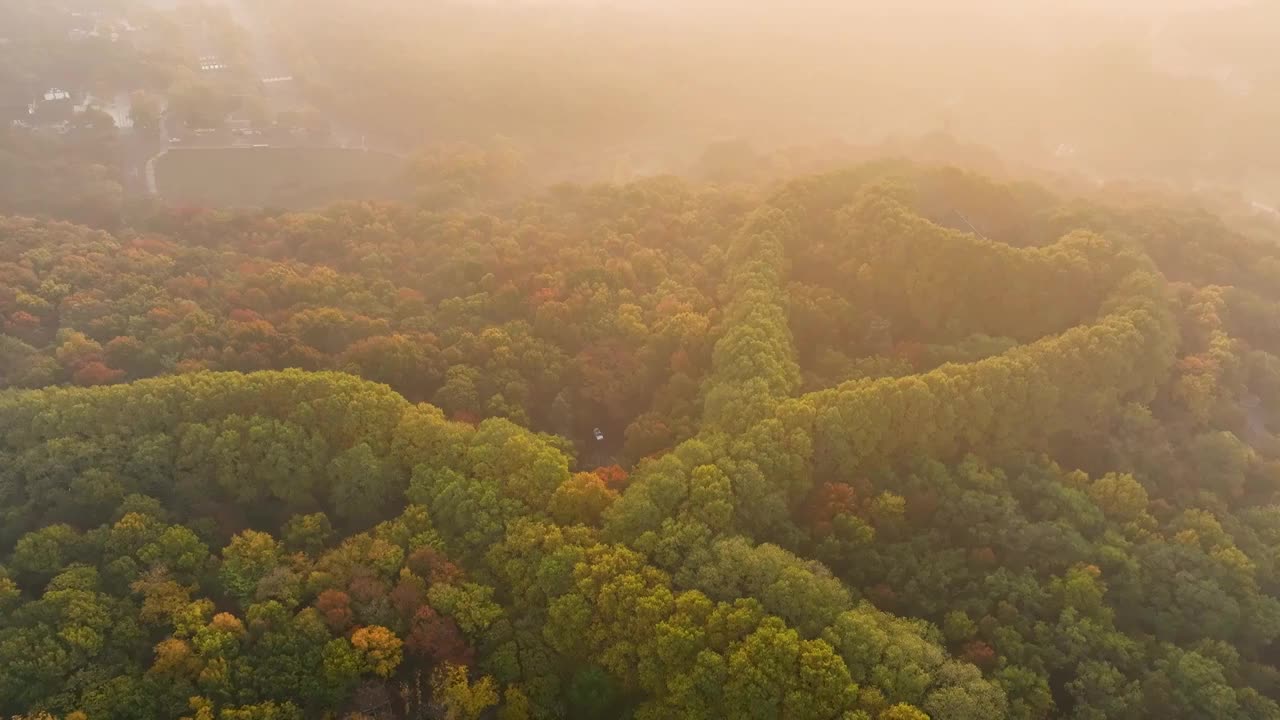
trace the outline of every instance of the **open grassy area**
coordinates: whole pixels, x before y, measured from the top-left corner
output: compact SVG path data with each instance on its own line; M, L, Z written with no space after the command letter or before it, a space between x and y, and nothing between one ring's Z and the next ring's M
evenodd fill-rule
M213 207L244 206L299 208L313 207L340 200L362 199L393 199L401 190L399 181L403 160L393 155L371 151L330 148L184 148L171 150L156 160L156 179L160 195L170 203Z

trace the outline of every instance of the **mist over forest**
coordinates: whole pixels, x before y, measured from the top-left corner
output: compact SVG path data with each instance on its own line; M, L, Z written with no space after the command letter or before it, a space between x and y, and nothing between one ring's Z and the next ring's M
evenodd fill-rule
M1268 0L901 0L0 0L0 719L36 720L1280 720L1280 139L1280 5Z
M1274 6L1224 3L966 3L932 2L766 3L409 3L383 0L358 6L343 2L293 3L277 0L267 3L319 92L335 82L332 105L407 142L499 134L521 139L553 156L627 152L663 170L680 169L677 162L714 139L743 138L764 149L835 139L862 145L944 131L959 141L985 146L1013 161L1100 176L1255 187L1269 193L1277 159L1266 137L1280 110L1274 78L1278 68L1265 40L1280 19Z

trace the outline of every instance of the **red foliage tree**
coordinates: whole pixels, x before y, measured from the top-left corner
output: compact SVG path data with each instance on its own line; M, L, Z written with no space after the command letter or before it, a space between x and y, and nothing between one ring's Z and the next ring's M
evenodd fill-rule
M629 479L629 475L624 469L617 465L597 467L593 472L603 480L608 488L615 490L620 491L627 486Z
M877 607L888 610L891 609L897 600L897 594L895 590L886 583L880 583L868 589L868 596Z
M406 561L406 565L414 574L427 580L431 585L452 583L462 577L462 571L441 553L433 548L429 547L422 547L410 554Z
M994 649L986 643L980 640L974 640L967 643L964 648L962 656L964 660L986 671L991 669L995 664L997 658Z
M457 624L450 618L441 616L431 607L423 606L415 614L405 644L408 652L436 663L446 662L459 665L470 665L474 660L474 649L470 647Z
M94 360L86 363L74 372L72 376L72 382L77 385L84 386L92 386L112 384L118 382L126 376L124 371L111 368L100 361Z
M842 514L856 514L858 507L858 494L850 484L827 482L816 488L810 496L806 509L808 520L815 533L821 535L830 534L833 519Z
M386 583L378 578L366 573L362 572L351 579L348 587L348 591L353 601L361 605L366 605L386 596L389 589Z
M478 424L480 417L471 411L460 410L453 413L450 418L452 420L458 422L474 425Z
M389 599L392 605L402 617L411 617L422 606L426 603L426 584L420 577L403 577L389 594Z
M975 565L985 569L995 567L997 563L997 558L993 549L985 546L972 549L969 554L971 562Z
M353 615L350 606L350 597L342 591L330 589L320 593L315 602L315 607L319 611L327 626L336 633L344 632L351 624Z
M41 324L39 318L25 311L19 310L14 312L10 315L6 326L10 331L17 332L29 331L39 328Z

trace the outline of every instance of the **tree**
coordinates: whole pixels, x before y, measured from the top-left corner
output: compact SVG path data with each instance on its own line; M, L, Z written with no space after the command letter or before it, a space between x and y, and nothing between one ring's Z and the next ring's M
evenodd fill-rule
M590 666L575 673L567 691L567 702L570 712L575 716L592 718L605 717L616 710L615 706L619 699L619 689L607 672L597 666Z
M888 708L884 710L877 716L877 720L926 720L929 716L918 709L910 705L900 703Z
M1096 480L1089 488L1089 495L1108 517L1123 522L1136 522L1145 516L1148 505L1148 493L1131 475L1119 475L1112 473Z
M79 535L68 525L59 524L48 526L37 531L22 536L15 547L9 564L15 573L31 577L34 583L42 583L53 576L73 560L82 541Z
M377 626L368 626L356 630L351 637L351 644L361 655L363 667L369 672L384 678L391 676L401 663L403 642L388 628Z
M353 613L350 606L350 597L344 592L333 589L328 589L321 592L316 598L315 606L324 621L333 632L343 632L348 628L353 619Z
M324 680L325 703L332 707L340 704L357 684L362 671L362 662L361 653L345 638L334 638L324 646L322 658L322 668Z
M530 701L523 691L514 686L508 686L504 692L502 706L498 713L499 720L529 720L532 716L533 709Z
M1127 678L1115 667L1105 662L1091 660L1081 664L1074 679L1066 686L1076 704L1071 716L1080 720L1099 720L1138 711L1142 704L1142 698L1138 683Z
M1238 698L1226 683L1221 665L1211 659L1199 654L1169 647L1166 656L1158 661L1144 680L1142 690L1146 706L1168 718L1185 718L1215 716L1234 716L1239 714Z
M391 470L376 455L367 443L362 443L351 448L334 458L328 469L329 485L337 515L349 525L364 526L376 519L386 506L394 479Z
M244 605L254 596L258 583L279 565L281 558L281 550L277 542L269 534L250 530L237 534L223 551L223 557L219 575L224 587Z
M438 355L438 351L427 338L393 335L371 337L353 343L344 351L341 363L357 374L375 381L387 383L412 400L425 400L443 381L444 363Z
M111 368L99 360L90 360L76 369L72 376L72 381L76 384L82 386L91 386L112 384L121 380L126 376L124 371Z
M453 619L439 615L435 610L428 606L422 606L416 610L412 618L409 633L405 641L406 648L411 654L427 659L433 664L445 663L466 667L472 665L474 658L474 651L468 644L459 626Z
M314 513L306 515L297 515L291 518L285 525L282 538L286 549L296 552L302 552L312 555L319 553L329 541L333 533L333 528L327 516L323 513Z
M225 707L218 713L218 720L301 720L304 716L300 709L291 703L279 704L269 701L264 703L234 707Z
M445 716L449 720L477 720L486 709L498 704L499 697L492 678L486 676L473 683L469 679L466 667L447 663L437 668L432 677L432 690L435 701L444 708Z
M593 525L599 524L602 514L618 498L618 493L607 486L603 478L594 473L576 473L558 487L550 498L548 510L557 521L567 524L578 523Z

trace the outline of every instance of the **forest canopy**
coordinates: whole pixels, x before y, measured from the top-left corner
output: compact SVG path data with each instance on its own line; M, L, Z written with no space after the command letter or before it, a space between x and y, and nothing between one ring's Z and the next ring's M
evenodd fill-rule
M0 631L0 713L98 718L504 717L509 718L717 717L984 720L990 718L1280 718L1277 492L1280 488L1280 338L1273 322L1280 257L1273 230L1135 196L1098 202L948 169L884 162L796 180L778 189L733 189L662 178L621 186L561 186L499 211L350 203L308 213L171 210L114 234L57 221L4 218L0 231Z
M1280 720L1280 157L1276 3L1259 0L847 0L0 0L0 720Z

